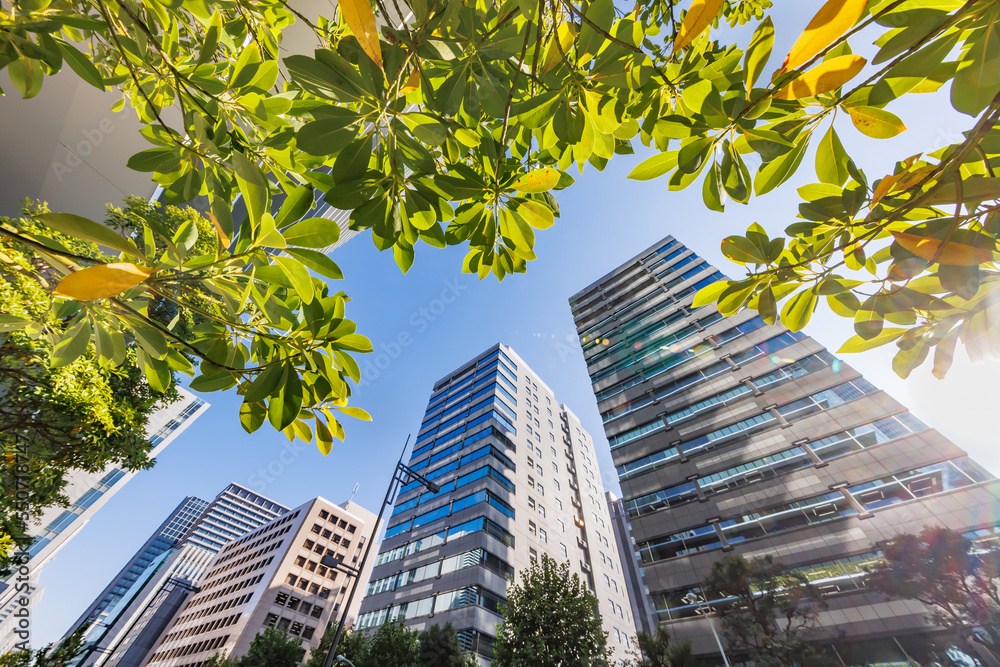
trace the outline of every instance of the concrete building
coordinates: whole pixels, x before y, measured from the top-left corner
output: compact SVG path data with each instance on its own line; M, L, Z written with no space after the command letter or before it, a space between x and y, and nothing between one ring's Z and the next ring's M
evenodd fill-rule
M605 495L617 545L621 558L623 576L635 621L636 629L651 635L656 633L657 625L652 616L648 590L645 585L642 571L635 549L635 542L631 532L631 527L623 500L609 490Z
M202 509L194 520L185 519L187 526L181 534L158 530L67 632L65 637L82 629L87 647L75 664L114 667L137 667L160 635L169 620L203 578L210 562L223 546L288 512L289 508L237 484L229 484L211 503L189 496L178 509L200 505ZM178 520L176 509L166 523L168 529Z
M350 500L337 506L322 498L316 498L223 547L210 563L195 592L175 615L166 630L141 664L150 667L197 667L217 653L233 656L243 656L256 634L269 627L276 627L302 639L304 661L310 649L318 646L327 624L339 620L352 581L342 572L321 563L325 555L355 567L374 531L375 515ZM349 622L355 617L361 600L356 597L348 614ZM363 583L372 569L370 562L360 576Z
M903 532L917 532L928 523L947 526L986 540L999 538L1000 484L954 445L809 337L766 324L751 310L724 319L713 306L691 307L695 291L724 276L670 236L642 252L572 297L570 302L612 452L655 617L679 640L692 639L696 655L718 656L699 583L715 561L728 553L751 557L769 555L801 571L830 596L830 608L819 616L826 637L837 638L842 664L903 663L932 633L926 608L914 601L889 601L864 594L858 587L864 564L874 557L873 545Z
M67 484L63 492L69 502L68 506L49 507L28 529L28 534L34 539L26 551L27 563L0 584L0 654L19 643L30 639L26 632L19 628L21 610L30 609L39 601L44 590L37 582L42 569L112 496L125 486L139 471L129 471L110 466L103 470L91 473L73 469L66 477ZM209 407L205 401L179 387L180 399L155 411L149 416L146 435L153 447L150 453L151 458L158 455Z
M498 344L435 383L409 462L409 467L441 486L441 492L432 495L417 481L402 488L387 529L357 625L367 629L398 618L417 631L434 624L453 623L465 648L487 660L492 657L492 643L508 582L543 553L570 564L571 571L578 573L598 598L604 625L617 659L624 659L635 628L619 554L590 437L576 417L512 349Z

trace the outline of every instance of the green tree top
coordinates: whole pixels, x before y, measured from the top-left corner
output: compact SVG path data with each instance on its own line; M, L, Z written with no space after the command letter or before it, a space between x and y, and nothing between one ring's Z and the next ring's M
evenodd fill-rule
M519 582L507 588L507 602L502 608L503 620L498 626L494 647L496 667L608 667L611 652L607 645L607 633L603 630L598 601L578 575L570 573L568 563L559 563L543 554L541 559L522 571Z

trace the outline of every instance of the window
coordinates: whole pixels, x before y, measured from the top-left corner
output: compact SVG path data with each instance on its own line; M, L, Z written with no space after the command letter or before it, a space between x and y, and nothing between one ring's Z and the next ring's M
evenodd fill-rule
M288 602L287 607L293 611L297 610L301 601L299 598L292 597Z
M321 510L319 514L320 518L324 520L328 519L329 515L329 514L326 510Z
M550 441L554 442L555 440L555 438L553 434L551 433L549 433Z
M537 561L538 556L536 550L532 548L529 548L529 559L534 562Z
M558 490L560 490L560 484L558 480L553 480L553 484L555 489Z
M299 567L303 567L306 563L306 559L302 556L298 556L295 561L295 565Z
M306 569L310 571L315 571L316 567L317 567L317 563L313 561L309 561L306 566Z
M311 532L318 534L321 532L322 528L319 524L313 524L315 525L311 528Z
M605 584L606 586L610 587L610 577L606 573L602 576L604 576Z
M302 638L306 640L310 640L313 636L315 631L315 628L307 626L303 628L301 634Z
M534 468L535 466L534 460L529 456L526 460L527 464L529 468Z
M543 542L547 542L547 533L545 529L539 529L539 539Z
M332 534L331 530L325 528L322 532L322 537L328 539L329 539Z
M536 471L539 476L542 476L544 473L541 464L536 465Z
M554 428L554 425L551 419L549 420L548 421L548 425L550 429Z
M298 577L294 575L289 574L286 580L287 583L294 586L296 584Z
M535 449L536 453L538 457L542 457L543 455L541 448L536 446Z
M529 533L532 535L536 535L537 533L537 527L535 523L531 521L529 521L528 528Z
M620 605L616 605L617 609L617 613L619 617L624 618L624 614L621 606Z
M540 496L544 496L544 489L542 485L540 484L538 485L537 486L537 490Z
M275 604L283 606L288 599L288 593L278 593L275 598Z
M553 472L559 473L558 472L558 465L554 462L551 464L552 468Z
M546 514L544 506L543 506L539 504L538 507L538 511L540 515L544 518Z
M560 551L562 556L564 557L568 557L568 550L566 544L562 543L560 545Z
M557 520L558 525L561 531L561 532L565 533L566 529L564 521L560 520Z
M304 544L304 547L308 550L312 550L314 546L314 542L311 540L307 539Z
M531 509L535 509L536 505L536 503L533 497L529 496L528 499L528 507Z
M529 488L536 488L534 478L530 476L528 476L527 481L528 479L528 484Z
M561 500L561 499L556 498L558 499L555 499L556 505L559 510L563 510L563 504Z
M315 595L319 594L319 585L317 584L311 584L309 590L310 594Z
M319 593L319 597L323 599L328 599L331 591L327 588L322 588Z
M555 447L550 447L550 449L551 455L555 456L557 452L556 451Z

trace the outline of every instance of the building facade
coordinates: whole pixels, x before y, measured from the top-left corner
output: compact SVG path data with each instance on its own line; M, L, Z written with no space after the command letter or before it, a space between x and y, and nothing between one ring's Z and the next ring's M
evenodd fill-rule
M621 558L623 579L627 589L636 629L651 635L656 633L657 625L653 619L649 597L649 592L645 585L643 574L635 549L635 542L631 532L630 520L623 501L609 490L605 494L615 538Z
M25 555L27 559L26 568L16 572L0 584L0 653L30 638L17 628L22 610L31 608L40 600L44 588L38 585L38 579L43 568L110 498L122 488L138 473L110 466L104 470L92 473L73 469L66 477L67 484L63 492L70 505L47 508L27 532L33 539ZM180 399L155 411L149 416L146 433L153 448L149 456L153 458L158 455L209 407L207 402L179 387ZM27 596L19 586L24 584L30 586Z
M88 627L100 618L103 617L134 589L138 581L154 562L163 554L178 544L182 538L208 507L209 502L194 496L188 496L177 506L84 612L67 632L66 636Z
M751 310L724 319L712 305L694 309L691 299L699 289L723 277L720 272L669 236L581 291L570 302L615 463L655 618L679 639L691 639L697 655L718 655L700 583L714 561L730 553L750 557L769 555L801 571L829 596L830 608L819 615L824 636L837 640L844 665L902 661L918 649L928 634L927 610L914 601L887 601L864 594L858 586L866 562L875 557L873 546L902 532L917 533L926 524L946 525L982 539L998 539L997 514L983 509L1000 507L1000 484L958 448L809 337L766 324Z
M224 546L212 560L200 581L199 589L174 616L167 628L141 665L152 667L198 667L217 653L237 657L245 654L256 634L269 627L276 627L302 639L302 662L307 659L310 649L317 647L328 624L339 621L351 582L345 571L323 565L324 556L356 567L374 530L376 516L352 501L337 505L318 497ZM356 597L347 613L348 623L356 616L361 600ZM370 563L360 575L362 582L366 581L371 569Z
M119 575L67 632L65 636L82 630L87 647L75 664L114 667L137 667L177 609L198 586L210 562L223 546L287 513L289 508L233 482L209 503L191 496L181 504L181 508L200 504L202 509L194 520L188 522L183 531L164 536L158 531L130 561ZM143 558L143 554L150 555L150 544L164 544L170 541L174 542L151 558ZM169 528L177 524L175 511L166 524ZM148 562L144 568L137 567L140 562Z
M516 573L544 554L568 563L597 596L604 626L617 659L625 659L635 628L600 474L595 463L592 439L569 408L557 401L555 395L515 352L499 344L435 383L409 462L409 467L442 487L437 495L429 492L417 481L402 487L386 531L357 624L368 629L397 618L418 631L434 624L453 623L465 648L489 661L508 581L514 581Z

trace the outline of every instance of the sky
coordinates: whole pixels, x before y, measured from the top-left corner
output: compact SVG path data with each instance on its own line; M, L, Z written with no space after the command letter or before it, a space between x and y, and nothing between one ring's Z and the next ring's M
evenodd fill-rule
M318 495L338 503L348 499L357 483L355 501L376 512L406 439L417 431L434 382L499 341L512 347L578 416L594 438L606 488L619 488L568 306L568 297L669 234L733 277L742 271L719 253L719 240L758 222L774 236L796 220L798 186L815 181L811 151L790 183L747 206L729 203L724 214L708 211L701 202L700 183L684 192L668 192L665 179L643 183L626 180L627 173L648 153L643 149L635 156L616 157L603 174L588 166L575 185L559 194L561 217L552 229L536 233L536 260L524 275L510 276L499 285L492 276L481 282L460 271L464 249L419 247L413 268L403 277L388 252L379 253L366 233L355 238L332 255L347 277L336 286L352 297L346 313L374 343L374 353L359 358L367 380L356 389L352 403L370 411L374 422L345 421L346 440L324 458L314 445L292 444L266 425L251 436L238 423L239 398L231 392L204 395L212 407L159 456L155 467L136 476L95 515L43 570L44 596L32 614L35 647L57 640L169 513L188 494L210 500L230 482L238 482L292 508ZM841 358L956 443L994 474L1000 474L1000 451L995 446L998 361L971 364L962 351L946 380L936 380L925 365L904 382L891 371L892 346ZM918 152L929 152L958 140L971 121L949 109L946 93L892 106L909 128L901 136L880 142L862 137L842 118L835 121L846 149L872 179L892 172L894 161ZM853 333L851 323L821 308L805 331L834 352ZM797 3L777 21L779 38L773 58L778 58L809 19Z

